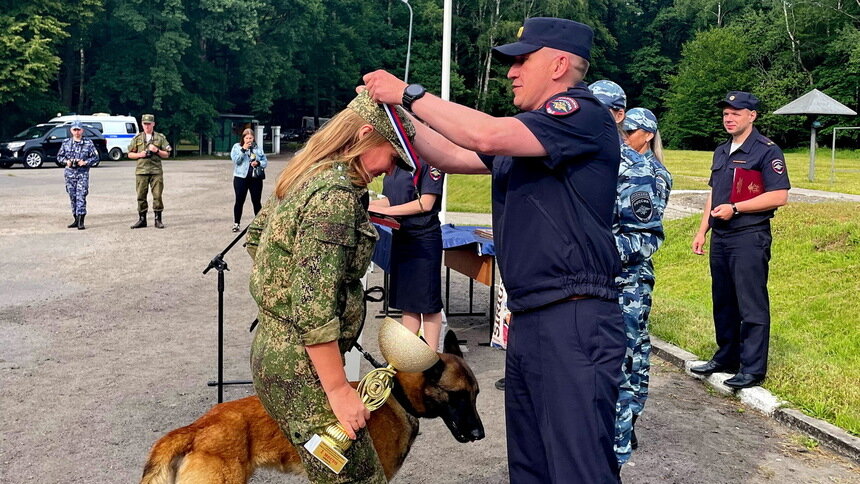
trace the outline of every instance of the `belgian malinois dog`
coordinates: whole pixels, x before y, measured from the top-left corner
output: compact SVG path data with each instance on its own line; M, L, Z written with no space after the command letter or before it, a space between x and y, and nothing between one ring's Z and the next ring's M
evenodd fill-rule
M144 469L141 484L193 483L200 484L211 483L246 484L257 468L264 467L291 474L303 474L304 470L297 450L283 434L277 423L267 414L256 395L217 405L191 425L171 431L154 444ZM397 372L392 395L382 407L372 413L367 427L388 480L392 479L406 458L419 430L418 418L442 418L456 440L463 443L484 439L484 429L476 408L476 400L479 390L475 376L464 360L453 332L448 331L444 344L444 351L435 365L422 373Z

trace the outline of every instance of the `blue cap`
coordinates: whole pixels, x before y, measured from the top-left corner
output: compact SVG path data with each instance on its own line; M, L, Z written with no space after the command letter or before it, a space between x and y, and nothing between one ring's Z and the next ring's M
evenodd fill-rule
M626 95L623 89L615 82L608 80L600 80L589 85L589 89L600 102L607 107L613 109L626 109Z
M740 91L729 91L726 96L725 99L717 103L717 107L721 108L730 107L736 109L746 109L758 111L760 104L759 99L751 93Z
M626 111L623 127L624 131L631 131L639 129L652 133L656 132L658 128L657 120L654 114L646 108L637 107Z
M81 122L77 120L76 120L72 122L70 128L73 129L83 129Z
M590 50L592 45L593 31L588 25L565 19L545 17L528 18L518 33L518 41L493 48L493 52L504 60L510 62L512 58L534 52L544 47L548 47L568 52L590 61Z

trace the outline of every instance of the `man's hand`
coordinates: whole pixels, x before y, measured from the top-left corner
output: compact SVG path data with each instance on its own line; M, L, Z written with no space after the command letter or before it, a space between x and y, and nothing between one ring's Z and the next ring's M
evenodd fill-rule
M363 76L363 80L368 91L372 99L377 102L387 104L397 105L401 104L403 97L403 93L408 84L384 70L377 70ZM357 87L357 92L360 92Z
M722 220L729 220L734 216L734 211L730 204L722 204L712 209L710 214L715 218Z
M700 255L704 255L705 235L704 233L698 232L694 237L691 247L694 254Z
M148 150L156 154L158 154L160 150L158 147L151 143L150 143L148 147Z
M370 412L366 407L362 401L356 390L352 388L349 384L345 383L344 385L338 387L327 394L328 399L334 413L340 423L346 431L351 440L355 440L357 431L366 426L366 422L370 417Z
M77 165L80 166L85 166L86 164L87 163L83 160L79 159L78 161L77 159Z

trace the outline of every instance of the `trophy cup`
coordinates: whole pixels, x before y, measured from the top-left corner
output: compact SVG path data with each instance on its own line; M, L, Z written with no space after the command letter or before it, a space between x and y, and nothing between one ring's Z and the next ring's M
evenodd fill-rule
M438 361L438 355L426 343L395 320L386 317L380 326L378 338L380 352L388 364L385 368L376 368L363 377L356 390L367 408L372 411L381 407L390 395L393 385L393 377L397 371L412 372L423 372ZM325 427L322 435L315 434L304 446L311 454L336 473L340 472L348 461L343 453L351 446L352 441L338 421Z

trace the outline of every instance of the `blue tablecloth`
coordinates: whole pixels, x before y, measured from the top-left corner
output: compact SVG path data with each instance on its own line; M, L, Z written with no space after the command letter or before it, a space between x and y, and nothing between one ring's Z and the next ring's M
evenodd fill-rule
M464 247L474 244L478 255L495 255L494 244L492 240L474 234L475 229L488 227L470 226L456 226L452 224L446 224L441 226L442 232L443 249L448 249ZM389 272L391 255L391 248L393 233L390 227L374 224L379 234L379 239L375 247L372 261L385 272Z

